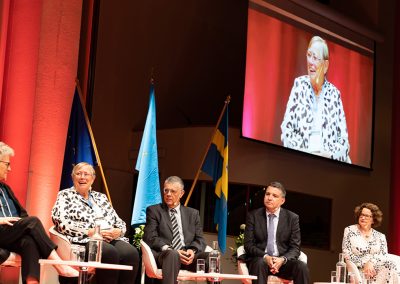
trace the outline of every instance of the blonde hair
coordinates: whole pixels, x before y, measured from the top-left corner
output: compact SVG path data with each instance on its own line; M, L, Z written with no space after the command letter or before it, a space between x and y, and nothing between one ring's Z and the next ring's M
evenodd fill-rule
M322 55L324 60L329 60L329 51L328 46L325 40L318 36L313 36L310 41L308 46L308 50L310 48L312 44L317 43L321 43L322 47Z

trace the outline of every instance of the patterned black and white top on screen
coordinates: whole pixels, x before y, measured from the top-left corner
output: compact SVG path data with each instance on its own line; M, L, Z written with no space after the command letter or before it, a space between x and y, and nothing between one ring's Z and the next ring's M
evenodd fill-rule
M313 106L315 99L314 93L308 74L295 79L290 95L281 127L281 140L284 146L290 148L302 151L308 152L310 137L314 121ZM323 108L320 116L321 124L321 136L323 150L333 159L346 162L351 163L349 155L350 148L346 120L340 92L333 84L326 80L324 81L319 99Z

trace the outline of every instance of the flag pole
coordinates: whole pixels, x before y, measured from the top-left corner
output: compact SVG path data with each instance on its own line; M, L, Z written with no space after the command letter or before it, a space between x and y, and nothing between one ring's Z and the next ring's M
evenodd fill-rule
M112 205L111 197L108 188L103 169L100 158L95 141L93 133L91 126L86 109L84 105L84 102L81 88L80 87L79 80L77 77L76 80L75 80L82 108L84 115L85 121L88 128L89 133L93 147L95 154L98 166L100 170L101 177L105 187L107 197L108 197L109 201Z
M193 192L195 186L199 177L203 164L207 156L207 154L211 145L215 135L217 131L222 118L227 106L230 102L231 97L228 95L224 103L224 106L221 112L216 125L213 131L213 133L210 141L209 142L204 155L203 156L202 160L198 169L195 177L193 181L192 185L185 202L184 205L184 206L188 206L187 205Z

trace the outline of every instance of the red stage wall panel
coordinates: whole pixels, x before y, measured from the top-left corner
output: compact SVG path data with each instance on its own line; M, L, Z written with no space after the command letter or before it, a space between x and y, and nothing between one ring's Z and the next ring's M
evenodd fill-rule
M34 104L35 100L37 67L39 44L41 1L29 0L15 0L10 2L8 29L7 35L4 68L1 111L1 131L0 136L3 141L11 146L15 150L16 154L12 161L12 172L8 177L8 182L12 187L17 197L22 204L26 204L26 197L31 144L31 139Z
M32 137L31 154L29 167L30 171L28 189L28 208L31 213L39 217L47 228L52 225L50 215L59 189L66 137L71 107L75 86L75 80L77 72L82 4L82 0L43 0L41 20L39 60L37 72L37 82Z

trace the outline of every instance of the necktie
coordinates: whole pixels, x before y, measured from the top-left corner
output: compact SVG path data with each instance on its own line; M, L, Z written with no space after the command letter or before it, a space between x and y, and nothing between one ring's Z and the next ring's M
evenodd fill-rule
M271 256L274 254L275 233L274 222L275 214L269 214L268 217L268 228L267 233L268 231L267 249L267 254Z
M178 250L182 248L181 239L180 239L178 222L177 220L176 213L177 213L175 209L173 208L174 209L170 209L170 214L173 231L172 247L174 250Z

